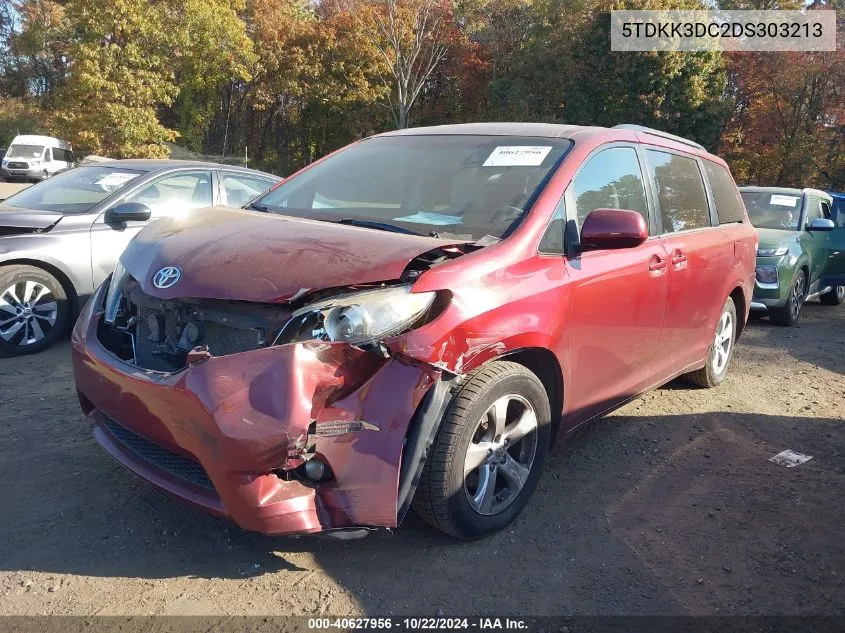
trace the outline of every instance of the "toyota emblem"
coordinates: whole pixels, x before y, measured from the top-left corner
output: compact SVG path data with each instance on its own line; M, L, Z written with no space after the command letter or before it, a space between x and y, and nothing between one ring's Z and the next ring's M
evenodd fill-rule
M153 285L159 289L167 289L172 287L180 280L182 273L181 268L174 266L167 266L160 269L153 277Z

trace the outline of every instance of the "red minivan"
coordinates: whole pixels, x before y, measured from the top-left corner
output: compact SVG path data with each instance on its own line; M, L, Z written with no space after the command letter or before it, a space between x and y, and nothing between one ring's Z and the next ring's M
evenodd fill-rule
M550 448L577 427L680 375L702 388L722 383L748 314L754 283L757 238L726 164L694 142L636 125L607 128L521 123L484 123L401 130L361 140L307 167L241 210L206 208L151 224L137 235L81 315L73 335L74 374L81 404L103 448L143 479L248 529L273 534L344 530L351 537L368 528L397 526L411 505L430 524L460 539L479 537L508 525L529 502Z

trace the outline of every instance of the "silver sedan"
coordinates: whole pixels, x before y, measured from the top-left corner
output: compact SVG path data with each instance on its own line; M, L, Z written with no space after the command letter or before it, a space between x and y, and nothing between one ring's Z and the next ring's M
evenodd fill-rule
M100 283L111 273L128 242L143 226L155 219L215 205L241 207L280 180L276 176L252 170L209 163L168 160L114 160L75 168L19 192L0 203L0 356L11 356L38 352L50 346L66 332L78 311Z

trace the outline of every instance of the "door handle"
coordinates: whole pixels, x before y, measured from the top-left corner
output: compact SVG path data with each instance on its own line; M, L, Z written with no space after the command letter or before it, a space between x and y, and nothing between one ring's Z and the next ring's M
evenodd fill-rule
M650 271L658 274L655 276L659 276L665 270L667 266L667 262L663 259L657 255L653 255L650 261L649 266Z
M671 258L671 262L674 268L679 269L683 268L686 264L688 258L679 250L675 250L672 254Z

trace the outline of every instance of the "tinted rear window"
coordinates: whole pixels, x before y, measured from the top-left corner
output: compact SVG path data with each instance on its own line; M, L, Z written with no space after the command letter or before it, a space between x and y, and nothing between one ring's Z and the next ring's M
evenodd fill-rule
M745 218L744 206L734 181L727 169L716 163L707 160L703 161L706 174L710 184L720 224L743 222Z

